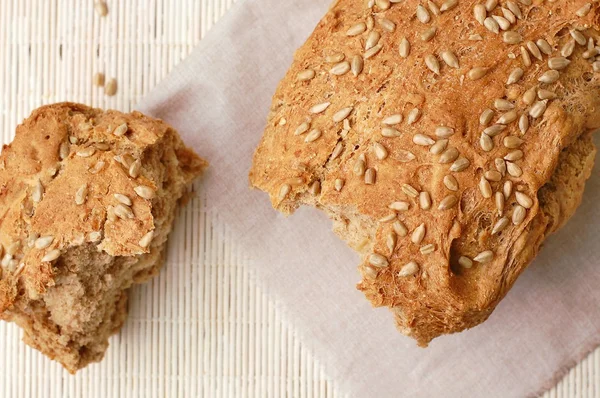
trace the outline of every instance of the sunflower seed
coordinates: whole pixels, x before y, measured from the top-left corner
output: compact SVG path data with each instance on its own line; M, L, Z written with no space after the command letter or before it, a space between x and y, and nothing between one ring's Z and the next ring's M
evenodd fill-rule
M530 197L523 193L518 191L515 192L516 199L519 205L520 205L526 209L530 209L533 205L533 201Z
M495 164L496 170L502 174L504 176L506 173L506 162L501 158L495 158L494 162Z
M364 63L363 59L361 55L354 55L351 61L351 68L352 74L356 77L361 73L362 73L364 67Z
M413 141L416 145L425 146L429 146L434 145L436 141L429 137L423 134L415 134L413 137Z
M545 39L538 39L536 42L536 43L538 47L543 53L547 55L551 55L553 51L552 47L550 45Z
M419 267L417 263L413 261L411 261L403 266L399 272L397 277L409 277L414 275L419 271Z
M397 137L401 136L401 132L394 128L390 127L383 127L381 133L382 136L390 138Z
M504 156L504 159L512 162L517 161L523 158L523 152L520 150L516 150L514 151L513 151Z
M296 129L294 133L295 136L301 135L305 133L309 130L310 126L310 123L308 122L303 122L303 123L299 125Z
M389 263L386 257L382 255L375 253L374 253L369 256L368 260L370 264L376 267L383 268L381 267L386 267L390 264Z
M364 160L360 158L354 163L353 171L356 176L362 176L365 174L366 168L366 164Z
M489 170L484 173L484 177L489 181L498 182L501 180L502 176L500 172L493 170Z
M374 19L372 15L368 15L366 18L366 22L365 20L366 26L368 31L372 30L374 27L374 23L375 25Z
M563 57L567 57L571 56L575 48L575 40L570 40L563 46L561 50L561 54Z
M449 66L453 68L459 68L459 63L458 59L455 54L451 51L444 51L440 54L444 62Z
M531 108L529 112L529 114L532 118L536 119L542 116L545 112L547 108L547 104L546 102L547 100L543 101L537 101Z
M403 117L401 114L395 114L389 116L384 119L383 118L382 124L387 125L393 125L402 123Z
M104 86L105 82L105 76L103 73L97 72L99 73L94 74L93 79L93 84L96 86L100 87Z
M591 48L593 49L586 50L582 55L583 58L585 59L589 59L594 57L598 55L599 53L598 49L596 48Z
M432 145L430 149L430 153L437 155L442 153L442 152L446 150L448 144L448 140L446 139L440 139Z
M465 256L461 256L458 261L458 264L462 266L463 268L470 269L473 265L473 261L469 258Z
M104 91L105 95L109 96L113 96L116 94L117 90L117 83L116 79L112 78L105 84L104 89Z
M63 141L60 146L59 149L59 156L61 160L63 160L67 158L69 156L70 152L70 147L68 142L67 141Z
M487 263L493 260L494 256L494 254L491 250L487 250L480 253L472 259L476 262L483 263Z
M570 33L572 37L578 44L582 46L586 45L587 41L584 35L580 32L576 30L571 30Z
M12 255L8 254L6 254L2 259L1 265L3 266L1 267L8 267L10 263L12 260ZM1 273L0 271L0 275L1 277Z
M386 148L381 144L377 142L374 142L373 145L374 152L377 159L382 160L386 159L388 156L388 152Z
M427 255L433 253L435 250L435 245L433 244L426 244L428 245L421 246L420 249L419 249L422 255Z
M400 56L403 58L407 58L409 56L410 52L410 44L406 37L403 37L400 42L399 49Z
M514 209L512 215L512 221L513 225L519 225L523 222L526 217L527 213L525 208L520 205L516 205Z
M502 216L504 210L505 200L506 200L504 194L501 192L496 192L495 197L495 203L497 211L499 216Z
M513 188L513 184L512 181L508 180L507 182L506 180L503 186L503 194L505 199L508 200L510 197L512 193Z
M420 244L423 240L425 236L426 232L426 228L425 224L420 224L413 232L411 236L411 241L415 244Z
M369 185L373 185L376 181L376 173L375 169L371 168L370 168L366 170L364 178L365 184Z
M332 68L331 68L329 72L334 75L340 76L345 74L350 71L350 64L348 61L344 61L337 64Z
M375 0L375 4L378 5L376 6L382 10L386 10L390 8L391 7L391 3L390 0Z
M487 10L486 10L484 5L480 4L476 4L478 5L475 5L473 11L475 19L482 25L484 25L484 22L487 16Z
M114 207L114 214L118 217L122 219L132 219L134 218L134 214L131 208L120 203ZM281 192L280 190L280 194L281 196Z
M493 110L492 110L488 108L484 110L481 114L479 119L480 125L484 126L488 126L492 119L494 114Z
M105 1L101 0L99 0L94 3L94 8L97 14L102 17L106 16L108 13L108 7Z
M475 67L475 68L470 69L467 75L469 79L474 81L482 78L488 73L488 69L483 67Z
M105 162L100 160L95 164L93 168L89 169L90 173L92 174L96 174L100 172L103 168L105 166Z
M364 53L364 58L367 59L371 58L377 54L382 49L382 45L380 44L377 45L371 48Z
M521 167L516 164L512 162L507 162L507 170L509 174L510 175L514 177L520 177L523 173Z
M458 199L456 196L452 195L448 195L441 201L438 207L438 210L447 210L452 208L458 203Z
M555 99L557 96L553 91L542 89L540 89L537 94L538 94L538 98L541 100L551 99Z
M361 34L366 31L367 28L365 23L363 22L359 22L351 27L346 31L346 35L350 37L356 36Z
M483 133L491 137L494 137L501 133L507 127L504 125L499 124L495 124L483 130Z
M386 216L383 217L379 219L379 222L384 223L386 223L394 220L397 218L397 214L394 212L395 213L391 213Z
M522 114L519 120L519 127L521 134L525 134L528 131L529 127L529 119L527 115L528 114Z
M548 60L548 67L553 70L562 70L566 68L571 62L571 61L564 57L553 57Z
M416 14L417 18L420 22L425 24L429 22L431 18L429 13L426 8L421 5L418 5L416 10Z
M416 198L419 194L419 193L414 187L409 184L403 184L401 190L407 195L413 198Z
M422 41L428 42L429 41L434 37L437 30L437 26L433 26L428 28L422 32L420 37Z
M499 98L494 101L494 105L496 109L502 111L506 111L511 110L515 108L515 105L511 102L507 100Z
M453 9L458 4L458 0L447 0L441 5L440 10L442 12L444 12Z
M504 217L502 217L495 223L492 229L492 235L495 235L502 231L508 226L510 222L508 218Z
M450 167L450 171L455 172L461 172L468 168L470 164L470 162L467 158L460 156Z
M521 55L523 64L527 67L531 66L532 63L530 55L526 48L524 46L520 46Z
M524 141L520 138L516 136L508 136L503 139L503 143L506 148L513 149L517 148L522 145Z
M37 203L41 202L44 192L44 188L40 180L41 179L37 179L32 189L31 197L33 201L33 202Z
M396 220L392 226L393 229L398 236L404 237L408 234L408 230L404 224L399 220Z
M523 16L521 11L519 7L516 2L510 0L508 1L507 2L507 7L518 19L522 19Z
M492 16L492 17L498 24L501 30L506 31L509 29L510 29L511 24L510 23L507 19L501 16L493 15ZM522 40L518 40L519 43Z
M51 262L59 258L61 253L60 254L60 250L56 249L55 249L48 252L42 257L41 261L44 262Z
M398 211L406 211L409 209L410 205L408 202L404 201L398 201L391 203L388 207L393 210Z
M369 50L377 45L381 37L380 33L377 31L370 31L365 42L365 51Z
M54 238L55 237L47 235L49 236L44 236L39 238L35 240L35 244L34 245L36 249L44 249L50 246L54 240Z
M88 191L88 184L84 184L76 191L75 196L75 201L76 205L81 205L85 203L87 197Z
M438 6L433 2L434 1L428 0L427 5L432 14L437 16L441 15L441 12Z
M507 20L512 24L516 24L517 20L516 16L508 9L503 7L501 7L501 11L503 15L503 17Z
M505 113L498 119L496 123L505 125L509 124L513 122L517 119L517 115L516 111L512 110Z
M76 152L76 155L80 157L89 157L93 155L95 153L96 149L93 147L87 147Z
M131 206L132 204L132 203L131 199L127 196L122 194L117 193L113 195L119 202L127 206Z
M540 60L544 59L543 58L540 50L537 46L533 41L527 41L525 44L530 53L537 59Z
M311 69L305 69L297 74L297 80L300 81L308 81L314 78L315 76L315 71Z
M516 67L518 68L513 69L508 78L506 84L508 85L516 83L521 80L524 74L524 72L522 68Z
M492 188L488 180L486 179L482 176L479 183L479 188L483 197L487 199L491 198L493 193Z
M455 132L453 128L448 127L444 126L438 126L435 131L436 136L440 138L448 138L453 135L454 135Z
M306 144L307 143L310 143L315 141L320 138L322 134L320 130L316 129L312 129L307 135L304 140Z
M139 241L138 243L140 247L145 248L147 248L150 244L152 240L154 235L154 231L149 231L151 232L146 233Z
M345 56L343 53L335 53L325 57L325 59L324 59L326 63L339 63L344 60Z
M537 87L534 86L529 89L524 93L523 98L523 102L527 105L532 105L535 100L537 92Z
M443 180L443 182L447 189L448 189L455 192L458 191L459 187L458 182L454 176L450 175L446 175Z
M439 159L439 163L441 164L445 164L454 162L458 157L459 156L459 152L456 148L452 147L450 147L445 150L441 155Z
M280 188L279 192L278 197L280 201L284 199L291 191L291 185L289 184L283 184ZM136 190L136 192L139 196L139 194Z
M494 143L492 139L489 135L485 134L481 134L480 139L480 145L482 149L486 152L487 152L491 151L494 147Z
M128 172L131 178L136 178L139 176L141 169L141 161L138 159L131 164L131 165Z
M416 158L414 154L412 152L404 150L398 150L396 153L396 157L395 159L403 163L406 163L411 161L415 159Z
M419 193L419 203L422 210L429 210L431 206L432 202L431 201L431 197L429 193L425 191L423 191Z
M483 24L486 28L487 29L493 33L498 34L499 34L500 28L499 24L498 23L495 19L491 17L486 17Z
M396 28L396 24L390 20L385 18L382 18L378 20L380 26L385 30L389 32L394 32Z
M583 17L587 16L591 9L592 4L588 2L583 6L577 10L575 14L579 17Z
M353 107L345 107L347 108L343 108L337 112L333 115L333 121L336 123L340 122L347 118L349 116L353 109Z
M409 112L407 118L407 123L408 125L412 125L413 124L419 120L421 115L421 111L417 108L414 108L410 111Z
M317 104L310 108L309 112L313 114L319 114L325 111L331 104L330 102L325 102L323 103Z
M336 179L334 183L334 187L336 191L340 192L342 189L345 183L346 182L342 179Z
M496 8L498 4L498 0L486 0L485 7L487 12L491 12L492 11Z
M430 54L425 56L424 60L427 67L431 71L436 74L439 74L440 70L440 67L439 62L436 57Z
M128 125L125 123L123 123L115 128L113 131L113 135L117 136L118 137L122 136L126 134L128 130Z

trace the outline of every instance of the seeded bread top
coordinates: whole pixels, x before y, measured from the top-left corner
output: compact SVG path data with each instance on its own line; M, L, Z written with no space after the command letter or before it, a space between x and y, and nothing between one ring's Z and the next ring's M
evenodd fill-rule
M598 21L600 4L582 0L542 1L486 1L481 4L463 0L427 1L336 1L305 44L296 52L294 62L275 93L268 124L254 158L250 179L252 185L269 193L273 206L286 214L306 203L326 210L335 221L335 230L364 256L360 288L374 304L393 307L400 329L424 344L440 334L458 331L484 321L537 251L544 237L565 221L578 204L595 152L588 133L600 126ZM557 187L567 187L567 175L576 189L565 207L546 213L540 190L550 182L564 159L571 162Z
M31 297L42 293L47 285L52 283L53 263L64 251L90 242L111 256L134 256L148 252L155 228L153 213L153 202L156 192L167 179L161 173L169 169L156 167L149 162L151 151L174 147L183 168L182 178L190 180L202 170L206 163L183 145L177 133L164 122L147 117L138 112L126 114L115 111L104 111L73 103L62 103L39 108L17 128L13 143L4 146L0 158L0 253L2 259L0 293L7 294L19 278L23 280ZM0 296L0 313L8 302Z

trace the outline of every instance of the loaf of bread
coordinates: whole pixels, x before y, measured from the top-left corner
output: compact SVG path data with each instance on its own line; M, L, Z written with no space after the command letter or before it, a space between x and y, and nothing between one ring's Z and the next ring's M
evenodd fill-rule
M375 306L388 306L394 314L399 330L425 345L439 335L461 331L485 321L540 249L543 241L569 219L581 201L586 179L590 176L596 150L590 136L600 125L600 70L599 41L600 3L581 0L479 0L364 1L336 0L304 45L296 52L293 64L274 95L266 130L256 151L250 175L251 185L268 193L275 209L289 214L303 203L326 211L333 220L335 232L362 255L360 289Z
M101 360L108 345L108 338L119 330L127 315L127 289L135 283L142 283L157 273L163 263L167 238L172 226L177 205L193 179L206 167L206 163L184 144L175 130L163 122L135 112L126 114L115 111L104 111L73 103L60 103L38 108L17 129L14 141L3 148L0 158L0 248L2 256L0 274L0 318L17 324L24 329L24 342L61 363L71 374L92 362Z

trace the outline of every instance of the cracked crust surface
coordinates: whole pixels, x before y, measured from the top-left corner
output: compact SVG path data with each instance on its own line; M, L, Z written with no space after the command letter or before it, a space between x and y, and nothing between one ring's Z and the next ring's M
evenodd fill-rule
M275 93L265 132L255 153L250 176L251 185L268 193L274 208L288 214L304 203L325 210L334 221L334 231L364 256L359 269L364 279L357 286L375 306L387 306L394 312L399 330L425 345L438 335L460 331L485 321L538 251L543 240L567 221L581 201L585 180L590 176L595 152L590 133L600 126L600 64L584 52L598 47L599 4L578 0L554 2L533 1L531 5L515 2L521 14L507 30L520 34L516 44L508 44L502 29L496 34L475 19L473 8L477 3L462 0L439 15L428 9L429 21L424 24L416 14L417 0L392 4L382 0L367 8L363 2L337 0L304 45L296 53L291 67ZM502 17L510 2L502 1L485 16ZM499 123L504 114L508 123L496 133L484 130ZM364 22L363 32L349 37L346 31ZM420 36L434 25L437 31L428 42ZM403 37L411 44L407 57L401 56ZM552 68L559 69L556 82L544 78ZM489 108L493 118L481 124L480 115ZM395 114L400 122L387 126L382 121ZM365 47L382 46L368 59ZM362 56L363 69L352 67L357 56ZM510 77L520 67L523 76L508 83ZM505 218L506 225L498 232L494 228ZM346 61L351 70L338 75ZM342 108L352 108L345 119Z
M4 147L0 156L0 242L3 248L0 287L0 318L17 323L24 331L24 341L60 363L72 373L92 362L101 360L108 345L108 337L119 330L126 317L127 289L134 283L141 283L157 273L163 261L167 236L171 229L177 204L191 182L207 164L183 144L177 132L165 123L136 112L125 114L115 111L104 111L73 103L60 103L38 108L17 129L14 141ZM116 210L120 203L115 194L128 196L133 217L119 217ZM150 187L151 196L142 197L135 190L139 186ZM115 128L126 125L122 135L115 135ZM139 171L131 170L131 163L139 161Z

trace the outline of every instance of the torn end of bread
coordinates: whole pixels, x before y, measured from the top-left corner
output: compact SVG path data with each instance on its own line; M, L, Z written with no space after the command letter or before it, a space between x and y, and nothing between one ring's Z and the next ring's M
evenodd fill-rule
M168 234L171 230L178 202L186 192L193 179L208 165L183 143L177 132L165 123L136 112L125 114L115 111L104 111L73 103L60 103L39 108L18 127L14 141L4 148L0 156L0 231L2 265L0 279L0 318L23 327L25 342L61 364L72 373L102 358L108 346L108 338L119 330L127 315L127 289L135 283L141 283L158 273L163 261Z
M590 134L600 127L600 88L599 4L578 0L554 2L489 2L483 5L451 0L418 5L407 2L337 0L304 45L296 52L293 64L276 91L264 135L254 155L250 178L251 185L268 193L274 207L288 215L301 205L315 206L327 212L334 222L334 231L362 255L360 289L375 306L387 306L394 312L399 330L425 345L439 335L461 331L485 321L538 251L544 239L567 221L580 203L586 179L590 176L596 151Z

